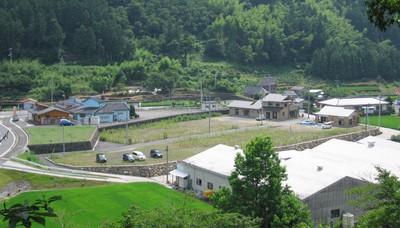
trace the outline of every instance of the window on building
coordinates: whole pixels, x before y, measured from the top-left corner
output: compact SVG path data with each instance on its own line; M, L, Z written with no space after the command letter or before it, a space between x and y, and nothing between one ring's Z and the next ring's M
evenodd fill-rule
M196 185L202 186L202 180L200 178L196 178Z
M284 106L287 107L287 104L285 102Z
M213 190L213 183L208 182L207 185L207 189L212 190Z
M339 120L338 122L338 126L339 124L340 126L343 125L343 120Z
M285 112L282 112L282 116L285 116Z
M268 106L273 106L273 104L274 103L270 102L269 101Z
M276 103L275 106L279 107L281 105L278 103Z
M353 125L353 119L349 119L349 125Z
M277 119L277 112L273 112L273 116L272 114L273 119Z
M340 209L333 209L335 210L331 210L331 218L336 218L340 217Z

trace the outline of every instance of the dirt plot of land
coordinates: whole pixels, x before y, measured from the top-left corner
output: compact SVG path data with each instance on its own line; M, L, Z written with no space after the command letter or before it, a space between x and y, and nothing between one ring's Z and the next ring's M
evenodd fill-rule
M128 137L131 144L135 144L165 139L202 134L209 132L209 127L211 132L216 132L235 129L239 129L259 125L260 123L253 119L247 119L224 116L216 117L202 119L189 121L177 122L169 120L165 120L153 123L146 124L139 126L131 126L128 130ZM111 129L101 133L101 140L116 143L125 143L126 133L125 129Z

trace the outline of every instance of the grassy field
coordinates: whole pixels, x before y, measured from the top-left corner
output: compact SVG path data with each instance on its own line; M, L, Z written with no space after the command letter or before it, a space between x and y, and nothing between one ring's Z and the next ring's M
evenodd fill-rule
M218 144L225 144L230 146L239 145L243 148L250 140L257 136L270 136L276 146L292 144L301 142L335 135L348 133L361 130L361 127L351 128L343 128L325 129L325 130L309 127L301 127L292 129L272 128L263 128L247 129L239 131L202 137L197 137L169 143L165 143L142 147L136 148L136 150L143 151L148 159L145 161L139 161L134 164L149 164L165 162L166 156L162 159L154 159L149 157L149 150L156 148L164 150L168 144L169 148L169 160L181 160L198 153ZM64 155L58 154L53 155L52 158L55 162L80 166L84 166L105 165L95 163L95 152L91 151L92 152L72 152ZM105 153L108 158L108 165L115 165L126 164L121 159L123 152L115 152L111 153Z
M29 144L32 145L38 144L57 143L62 143L62 127L58 126L52 126L50 127L31 127L25 129L29 137ZM73 142L86 141L90 139L90 137L95 129L95 127L91 126L70 126L68 127L64 127L64 138L65 142Z
M54 177L50 176L40 175L4 169L0 169L0 189L1 189L8 184L12 182L19 182L23 181L28 182L33 190L43 189L58 188L67 188L89 186L100 185L104 185L108 184L104 182L91 181L74 179Z
M206 119L202 119L178 122L174 119L155 122L138 126L130 126L128 132L128 136L132 144L147 142L169 138L177 138L175 137L194 135L208 133L208 118ZM232 121L232 118L224 116L216 117L211 118L211 131L214 132L240 128L252 126L256 126L258 124L255 120L251 121L246 119L243 121ZM125 143L125 129L112 129L101 132L100 139L103 141L107 141L121 144ZM203 115L203 117L207 117L207 115Z
M10 204L23 202L26 200L32 201L45 195L47 197L57 195L61 195L63 199L54 203L53 206L60 218L55 218L47 219L46 227L61 227L61 222L66 227L80 227L84 228L99 227L106 222L114 222L121 219L122 213L126 212L131 206L147 209L157 208L161 209L166 209L172 205L181 206L202 210L213 210L212 206L179 192L164 187L154 183L135 183L133 184L120 184L104 186L82 188L58 190L31 192L24 193L10 200ZM4 223L0 222L0 227L6 226ZM33 226L37 228L43 226Z
M397 129L395 130L400 130L400 116L391 115L387 115L385 116L381 116L381 126L386 128ZM369 123L370 125L379 126L379 116L369 116ZM361 121L361 123L366 123L366 117L363 117Z

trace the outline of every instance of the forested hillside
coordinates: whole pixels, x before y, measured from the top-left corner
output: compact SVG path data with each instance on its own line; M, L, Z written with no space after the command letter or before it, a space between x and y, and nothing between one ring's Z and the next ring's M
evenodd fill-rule
M400 28L392 28L384 33L375 28L368 20L364 0L224 0L20 0L1 0L0 5L0 58L6 60L12 52L13 59L37 59L44 64L111 65L117 69L88 75L91 90L102 91L125 81L144 81L146 85L154 83L167 87L186 86L179 84L179 77L199 75L198 69L192 69L190 60L194 58L212 61L224 61L247 66L296 66L314 77L331 80L354 80L367 78L392 80L398 78L400 67L397 63L400 58ZM0 89L19 92L19 78L9 78L17 66L1 65L0 79L4 82ZM36 83L40 80L46 80L45 73L32 74L28 79ZM221 89L231 90L232 85L223 85ZM27 84L23 91L31 90ZM29 62L21 65L36 65ZM60 70L52 73L60 75ZM62 76L74 73L66 72ZM28 75L21 74L22 79Z

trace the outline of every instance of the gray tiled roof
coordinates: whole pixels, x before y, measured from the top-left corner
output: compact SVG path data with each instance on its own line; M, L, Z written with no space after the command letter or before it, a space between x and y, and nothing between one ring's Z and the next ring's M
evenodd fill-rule
M106 103L100 108L95 112L97 113L112 113L116 111L129 111L130 109L126 102L110 102Z
M272 102L282 102L284 101L289 97L284 95L279 94L275 94L271 93L273 94L268 94L268 95L264 97L262 101L267 102L271 101Z
M244 91L244 93L247 97L248 96L263 95L269 92L262 87L260 86L247 86Z

